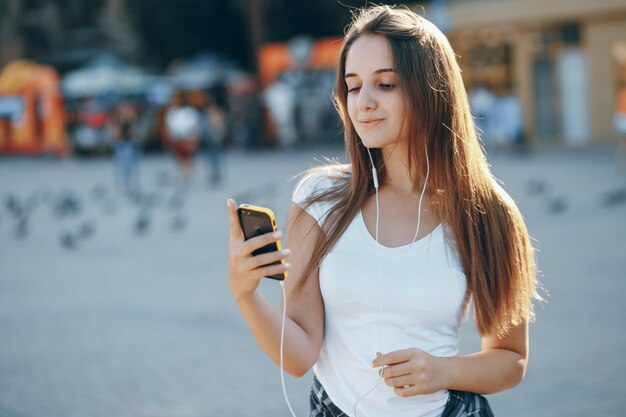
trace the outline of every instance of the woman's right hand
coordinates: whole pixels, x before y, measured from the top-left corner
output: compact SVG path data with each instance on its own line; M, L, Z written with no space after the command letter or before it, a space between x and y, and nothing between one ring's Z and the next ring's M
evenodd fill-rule
M291 251L288 249L253 256L252 252L282 238L282 232L278 231L257 236L248 240L244 240L244 235L238 218L236 202L232 199L228 199L227 204L229 213L230 233L228 253L228 278L232 293L236 300L251 296L256 290L262 277L286 272L289 268L289 263L270 265L274 262L289 258Z

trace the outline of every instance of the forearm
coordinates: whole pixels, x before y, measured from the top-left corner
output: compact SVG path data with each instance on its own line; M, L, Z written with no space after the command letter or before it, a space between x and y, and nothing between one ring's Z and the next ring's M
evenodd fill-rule
M277 309L258 290L250 295L235 300L254 338L262 349L276 364L280 364L280 345L282 313ZM301 376L309 370L315 361L319 353L314 351L314 345L305 331L295 322L287 316L285 322L284 351L284 370L294 376Z
M505 349L489 349L475 354L445 358L441 358L447 378L447 389L472 392L482 394L493 394L516 386L523 378L526 367L526 357L514 351Z

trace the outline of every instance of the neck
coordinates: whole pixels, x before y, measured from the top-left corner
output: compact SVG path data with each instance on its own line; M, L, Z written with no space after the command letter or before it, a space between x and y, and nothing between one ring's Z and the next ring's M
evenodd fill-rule
M384 181L380 186L404 195L418 194L422 191L424 184L415 182L414 174L409 171L408 164L409 156L407 150L400 147L400 145L394 145L394 147L384 147L382 151L385 167L386 175Z

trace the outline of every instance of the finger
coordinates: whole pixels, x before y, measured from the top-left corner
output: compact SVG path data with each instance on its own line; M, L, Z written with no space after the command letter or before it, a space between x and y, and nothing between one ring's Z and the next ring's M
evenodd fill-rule
M247 263L247 267L250 269L254 269L260 266L264 266L281 260L286 259L290 256L291 252L289 249L285 249L281 251L275 251L270 253L253 256L248 258Z
M230 236L230 241L243 241L244 237L237 212L237 208L236 203L233 199L229 198L227 201L227 205L229 214Z
M290 268L290 263L283 263L285 264L269 265L258 268L253 271L256 275L263 277L284 273Z
M412 369L412 365L409 361L398 364L392 365L386 367L381 370L381 375L385 378L391 378L405 375L409 374L415 370Z
M261 248L269 244L274 243L282 237L282 232L280 231L266 233L247 240L244 242L241 248L243 253L250 254L256 250Z
M388 386L396 388L401 388L415 384L415 381L413 381L411 375L402 375L404 376L400 376L391 378L385 378L385 382Z
M404 350L400 350L381 355L372 361L372 367L378 367L390 365L405 362L411 358L411 354L414 349L406 349Z
M398 396L403 397L407 397L414 396L420 394L420 389L416 386L409 385L404 387L394 388L394 391Z

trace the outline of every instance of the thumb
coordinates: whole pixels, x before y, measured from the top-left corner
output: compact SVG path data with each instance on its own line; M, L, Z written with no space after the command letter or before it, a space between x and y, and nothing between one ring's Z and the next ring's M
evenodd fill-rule
M230 241L243 241L244 237L242 229L240 224L239 217L237 211L237 207L236 203L233 199L229 198L226 203L228 208L229 215L229 219Z

